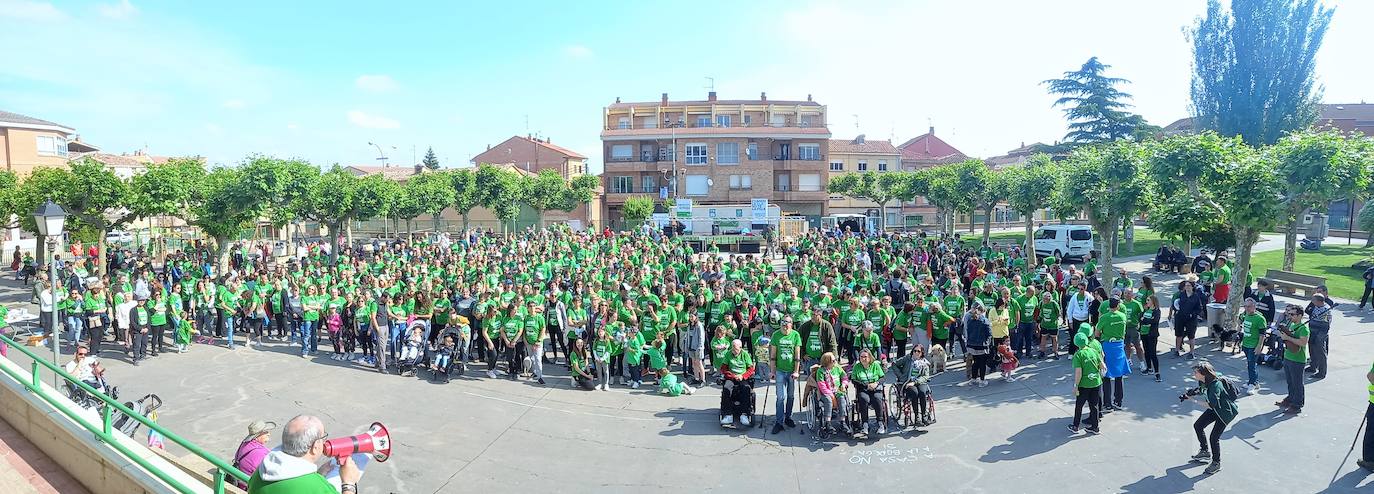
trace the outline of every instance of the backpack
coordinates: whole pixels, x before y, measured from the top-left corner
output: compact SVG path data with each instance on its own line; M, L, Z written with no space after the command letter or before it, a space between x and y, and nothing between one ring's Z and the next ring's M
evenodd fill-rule
M1233 401L1237 400L1240 396L1237 385L1231 377L1218 375L1217 378L1222 384L1224 397L1228 400Z

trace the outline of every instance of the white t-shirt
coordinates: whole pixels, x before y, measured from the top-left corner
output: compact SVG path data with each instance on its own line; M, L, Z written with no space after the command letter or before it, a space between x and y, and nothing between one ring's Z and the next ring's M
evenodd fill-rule
M97 363L97 358L89 355L86 358L82 359L79 366L77 360L74 359L65 365L65 371L83 381L91 381L95 379L95 370Z

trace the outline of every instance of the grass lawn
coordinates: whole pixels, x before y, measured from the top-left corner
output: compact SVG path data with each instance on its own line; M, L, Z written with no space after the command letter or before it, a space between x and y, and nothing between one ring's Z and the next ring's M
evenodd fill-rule
M1118 251L1118 257L1123 257L1156 253L1164 242L1160 235L1150 229L1137 226L1134 231L1135 240L1134 245L1134 253L1126 252L1124 238L1119 242ZM993 232L990 236L990 241L1005 245L1009 243L1022 244L1024 240L1024 233L1019 230L1015 231ZM981 242L981 226L977 231L970 236L972 240ZM968 232L959 232L964 235Z
M1326 277L1329 291L1333 297L1359 301L1363 288L1362 271L1350 267L1355 263L1374 254L1374 248L1363 247L1363 241L1358 239L1354 244L1347 246L1342 238L1339 243L1332 241L1325 242L1320 251L1307 251L1299 249L1296 253L1294 272ZM1284 252L1280 249L1253 254L1252 263L1256 277L1261 277L1267 269L1281 269Z

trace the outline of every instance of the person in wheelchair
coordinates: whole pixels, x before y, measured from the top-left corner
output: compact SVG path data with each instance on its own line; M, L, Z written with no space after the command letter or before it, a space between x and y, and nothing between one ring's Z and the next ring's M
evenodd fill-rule
M848 421L848 403L846 390L849 380L844 368L837 364L834 353L826 352L820 357L820 363L812 366L809 373L807 386L803 398L803 403L808 403L808 397L814 398L816 402L810 402L813 407L812 411L819 423L814 425L824 436L835 430L833 423L837 418L842 430L848 434L852 434Z
M733 425L737 420L741 426L749 427L751 423L753 404L753 376L756 370L754 361L749 352L745 351L740 340L736 339L731 342L731 348L726 352L724 361L720 363L720 371L724 380L722 387L721 410L721 424L725 426Z
M860 351L859 360L852 368L852 379L856 392L856 402L860 418L861 432L870 433L875 425L869 421L869 408L873 410L875 417L877 434L883 435L887 434L886 423L886 401L881 380L886 372L883 363L875 359L873 354L876 350L865 348Z
M84 345L79 345L73 359L64 366L65 371L96 390L116 399L114 389L108 386L104 378L104 369L95 355L90 355L89 348ZM73 400L85 408L97 402L83 390L67 382L68 393Z
M906 401L913 409L915 426L920 427L927 426L935 422L927 401L932 395L928 382L931 377L931 363L925 358L925 348L918 344L913 346L909 354L893 361L890 368L899 381L900 392Z

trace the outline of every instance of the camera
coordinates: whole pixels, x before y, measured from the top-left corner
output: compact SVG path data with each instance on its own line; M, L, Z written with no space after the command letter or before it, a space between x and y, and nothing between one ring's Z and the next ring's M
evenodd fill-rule
M1200 386L1186 390L1186 391L1178 397L1180 402L1184 401L1190 398L1201 394L1202 390Z

